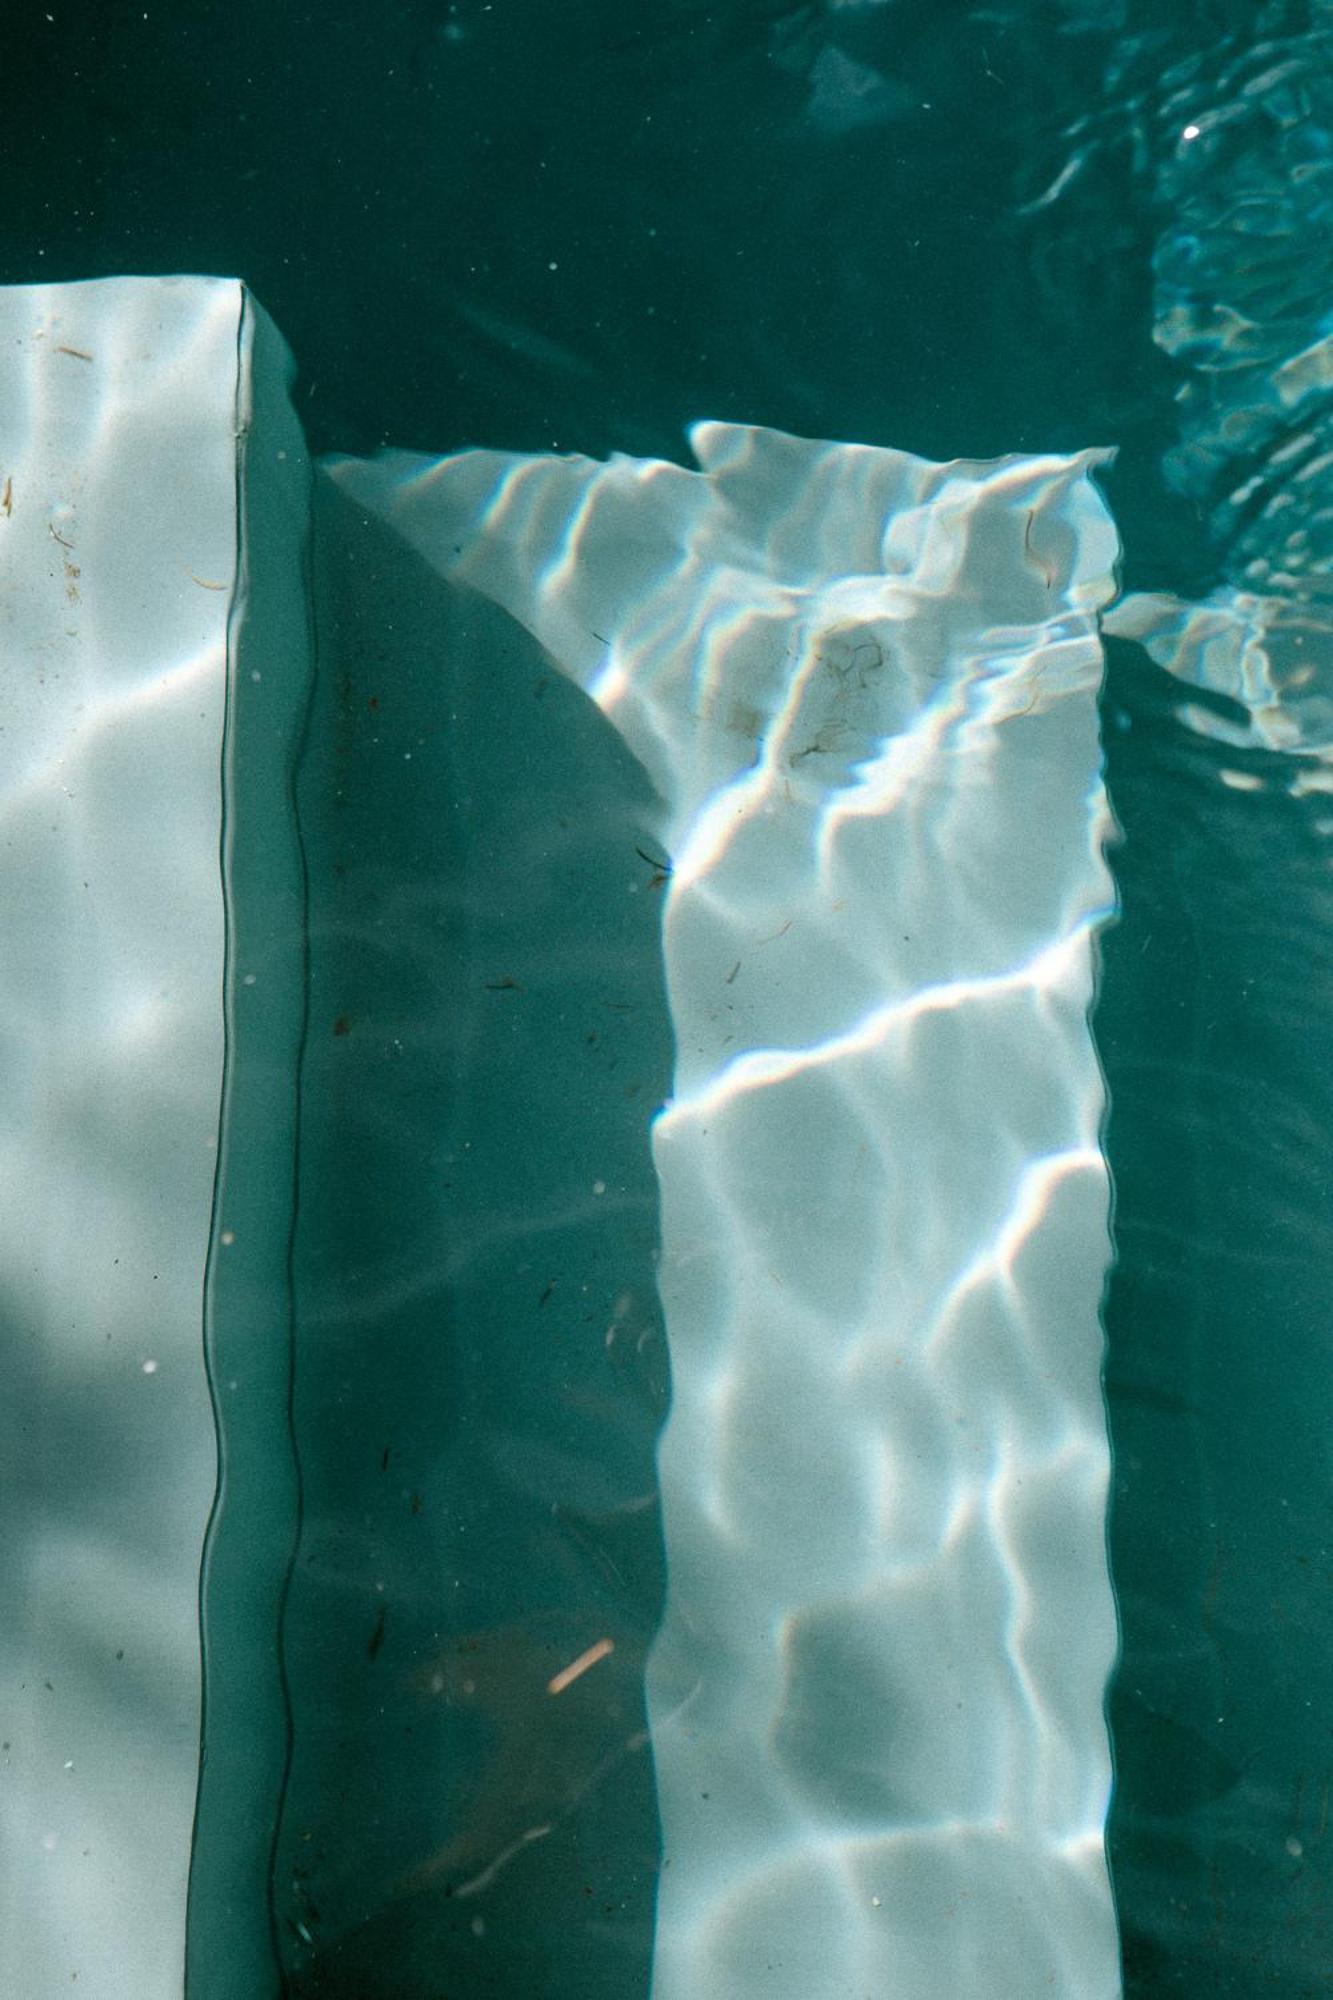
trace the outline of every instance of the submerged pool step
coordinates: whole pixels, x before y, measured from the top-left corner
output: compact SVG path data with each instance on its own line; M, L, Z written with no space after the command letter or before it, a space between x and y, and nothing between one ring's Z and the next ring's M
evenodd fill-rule
M204 1350L204 1292L247 1320L244 1363L230 1350L216 1390L265 1452L227 1497L259 1527L230 1616L252 1646L240 1691L218 1678L209 1705L229 1726L216 1732L203 1801L229 1787L232 1814L264 1817L279 1782L284 1730L272 1648L278 1592L294 1529L284 1442L287 1333L282 1277L290 1209L294 1042L286 1012L301 1001L302 918L287 783L310 665L300 550L308 508L301 439L287 402L282 344L242 286L226 280L117 280L1 291L0 562L4 610L0 905L4 928L3 1245L3 1547L0 1991L32 1998L73 1990L117 2000L180 1992L200 1753L200 1565L218 1471ZM237 1993L267 1990L266 1866L233 1854L241 1897L226 1928ZM227 1044L260 1031L272 1100L231 1099L220 1129ZM236 857L258 836L267 853L229 934L226 901ZM230 1569L225 1551L209 1572L212 1593Z

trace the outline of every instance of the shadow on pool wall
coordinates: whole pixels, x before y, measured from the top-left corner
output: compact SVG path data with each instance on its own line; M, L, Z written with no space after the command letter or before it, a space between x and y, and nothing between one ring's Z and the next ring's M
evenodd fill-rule
M667 1399L667 1364L655 1284L659 1204L649 1148L650 1117L667 1093L672 1059L652 867L653 798L611 726L502 614L449 588L322 481L317 482L319 681L297 801L310 881L311 1005L303 1069L296 1290L295 1418L304 1518L283 1633L294 1741L272 1893L289 1994L432 2000L506 1991L628 1999L647 1990L659 1841L643 1696L643 1661L660 1613L663 1571L653 1449Z

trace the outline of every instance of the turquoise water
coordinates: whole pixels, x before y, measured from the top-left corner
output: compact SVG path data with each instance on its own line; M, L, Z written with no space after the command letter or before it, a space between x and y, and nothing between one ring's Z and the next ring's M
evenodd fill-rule
M1117 446L1103 479L1139 615L1110 640L1102 715L1119 920L1104 934L1094 1030L1108 1094L1115 1258L1104 1310L1114 1493L1109 1545L1124 1651L1108 1703L1117 1774L1108 1835L1128 1994L1314 1994L1329 1990L1328 1494L1325 1013L1329 813L1326 800L1326 180L1333 151L1327 8L1293 5L674 5L648 18L496 5L38 13L7 62L4 281L187 269L243 274L299 356L298 412L314 450L487 447L686 457L684 426L705 414L951 458ZM647 1127L563 1128L562 1102L662 1103L673 1072L659 946L661 827L640 771L538 660L506 660L529 694L496 711L411 674L411 650L366 622L338 564L366 570L395 630L452 616L407 550L358 529L325 492L326 566L314 579L320 667L296 789L302 851L237 854L232 909L309 952L305 1016L271 1023L274 1075L234 1079L263 1136L299 1081L303 1136L287 1265L255 1281L271 1309L290 1286L298 1493L248 1477L246 1551L300 1519L295 1559L280 1568L284 1680L261 1718L246 1696L243 1591L219 1555L205 1594L213 1689L240 1704L210 1747L192 1888L192 1993L225 1995L227 1833L244 1824L291 1994L647 1993L662 1839L646 1740L645 1664L666 1591L654 1466L669 1380L655 1276L660 1223ZM1225 639L1203 648L1187 609L1211 601L1265 647L1261 687ZM606 1634L616 1646L575 1682L556 1730L530 1692ZM548 703L588 776L576 815L550 778ZM250 1305L213 1294L216 1375ZM503 644L481 603L462 643L487 658ZM644 878L634 899L598 870L613 848ZM443 814L392 782L409 752ZM615 1217L582 1197L614 1154Z

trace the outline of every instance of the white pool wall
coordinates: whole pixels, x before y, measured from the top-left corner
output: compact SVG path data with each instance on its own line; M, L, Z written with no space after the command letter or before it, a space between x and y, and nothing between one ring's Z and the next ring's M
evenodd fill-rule
M277 1985L266 1903L286 1733L276 1644L279 1596L294 1532L294 1472L285 1415L291 1338L286 1284L304 940L291 782L311 667L308 460L289 396L291 357L252 295L235 279L135 278L0 290L0 658L6 678L0 744L0 1029L7 1058L0 1090L3 1480L5 1615L0 1630L0 1992L37 2000L75 1990L96 2000L175 2000L184 1990L193 1841L206 1876L193 1930L192 2000L260 2000ZM220 1472L205 1350L210 1346L229 1449L224 1487L242 1518L207 1537ZM220 1642L205 1680L199 1611L205 1550ZM227 883L239 860L246 878L241 917L229 916ZM211 1724L206 1785L199 1791L204 1708Z
M746 427L703 424L691 436L700 466L487 454L338 462L333 476L442 571L505 607L598 702L656 782L666 865L665 964L678 1054L673 1098L655 1127L673 1399L660 1450L669 1597L648 1680L664 1839L653 2000L734 2000L899 1991L919 2000L1117 1994L1119 1953L1103 1841L1111 1765L1102 1705L1116 1640L1104 1541L1109 1459L1100 1384L1100 1298L1109 1252L1102 1085L1089 1027L1096 931L1111 907L1096 701L1102 665L1096 615L1114 592L1115 533L1092 480L1098 455L933 466L899 452L812 443Z
M3 1511L8 1579L1 1630L0 1991L32 2000L77 1992L101 2000L154 2000L181 1992L186 1886L199 1751L198 1567L215 1477L214 1431L201 1357L202 1281L213 1187L223 1049L223 909L219 878L220 768L228 621L237 562L235 421L241 286L220 280L131 279L0 290L0 623L6 691L0 749L0 1025L7 1051L0 1094L0 1258L5 1282Z

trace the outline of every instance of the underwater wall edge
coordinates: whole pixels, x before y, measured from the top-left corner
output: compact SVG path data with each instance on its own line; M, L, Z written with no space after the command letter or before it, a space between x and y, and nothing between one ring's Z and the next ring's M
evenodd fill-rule
M192 2000L258 2000L281 1989L270 1874L290 1747L290 1711L281 1646L282 1617L299 1527L299 1474L292 1426L293 1354L291 1253L295 1219L300 1073L306 1014L306 876L293 792L316 660L309 581L312 475L291 398L292 356L253 294L243 288L238 334L236 472L240 559L229 630L222 784L221 880L227 920L225 979L226 1048L218 1163L205 1289L205 1350L219 1443L219 1481L200 1577L204 1696L200 1771L190 1881L185 1990Z

